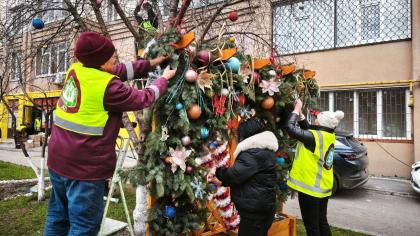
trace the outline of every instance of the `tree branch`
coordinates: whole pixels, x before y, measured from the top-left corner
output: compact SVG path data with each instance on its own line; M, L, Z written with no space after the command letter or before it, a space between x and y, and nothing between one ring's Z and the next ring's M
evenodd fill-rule
M170 19L175 19L176 15L177 17L178 10L179 0L172 0L170 10Z
M178 14L174 23L174 26L176 26L180 24L190 4L192 0L183 0L183 2L180 10Z
M96 2L96 0L90 0L91 5L93 9L97 20L100 27L101 31L106 37L111 38L109 33L106 27L106 25L101 13L99 7Z
M151 0L152 4L153 7L155 12L156 12L156 14L158 21L158 25L159 25L158 29L160 33L163 33L164 29L164 23L162 15L160 9L158 5L157 0Z
M219 14L220 14L223 9L229 6L246 1L244 0L239 0L234 2L230 1L227 1L219 7L213 15L209 22L207 24L201 35L200 39L198 44L201 45L204 40L204 39L206 35L210 29L213 23L216 19Z
M88 31L88 28L83 20L78 13L76 7L72 4L70 0L64 0L64 1L68 8L68 10L72 15L76 22L78 22L79 26L80 26L82 31Z
M132 34L137 42L141 42L143 38L141 36L134 28L133 26L126 16L123 10L119 4L117 0L110 0L110 2L115 8L119 16L120 16L124 23Z

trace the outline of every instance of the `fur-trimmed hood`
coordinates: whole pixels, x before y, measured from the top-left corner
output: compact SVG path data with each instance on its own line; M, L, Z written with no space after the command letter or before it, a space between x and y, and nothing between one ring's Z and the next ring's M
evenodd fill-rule
M234 154L235 158L243 151L254 148L267 149L271 150L275 152L278 150L278 141L276 137L272 132L268 131L264 131L264 132L259 133L248 138L247 138L238 144L236 150Z

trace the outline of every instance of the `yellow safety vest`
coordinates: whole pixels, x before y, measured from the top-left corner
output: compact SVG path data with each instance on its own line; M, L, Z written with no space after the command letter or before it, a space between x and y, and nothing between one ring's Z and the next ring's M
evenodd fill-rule
M41 120L39 119L35 119L35 128L36 130L40 130L41 126Z
M149 20L145 20L147 21L143 21L142 24L142 28L147 31L149 32L150 31L154 31L156 30L153 26Z
M103 101L106 89L109 83L115 76L107 72L92 68L84 67L80 62L73 64L69 69L66 75L66 80L54 114L54 121L55 125L67 130L82 134L94 136L102 136L104 128L108 119L108 111L104 110Z
M304 146L304 144L300 142L297 144L295 156L287 184L290 188L314 197L322 198L331 196L333 184L333 161L335 138L335 134L324 131L314 130L308 130L314 135L316 146L314 152L312 152Z

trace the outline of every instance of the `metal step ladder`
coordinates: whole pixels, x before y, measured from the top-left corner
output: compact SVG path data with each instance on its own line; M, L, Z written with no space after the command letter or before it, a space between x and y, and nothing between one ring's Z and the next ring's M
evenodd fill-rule
M122 183L119 173L120 169L121 170L131 142L130 137L125 138L119 137L121 143L118 151L116 167L112 178L111 183L107 197L100 229L98 236L110 235L115 233L128 227L128 229L130 236L134 236L133 226L132 225L130 215L127 204ZM126 217L127 222L124 222L112 219L106 217L111 201L115 202L115 198L112 198L112 194L117 186L118 184Z

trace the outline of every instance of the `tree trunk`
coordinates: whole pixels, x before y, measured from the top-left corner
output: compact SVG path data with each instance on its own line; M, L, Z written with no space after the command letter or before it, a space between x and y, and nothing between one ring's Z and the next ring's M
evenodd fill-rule
M136 235L140 236L144 236L146 235L147 221L147 212L148 206L147 202L148 192L146 186L138 186L136 189L136 204L135 208L133 212L134 226L134 231Z

